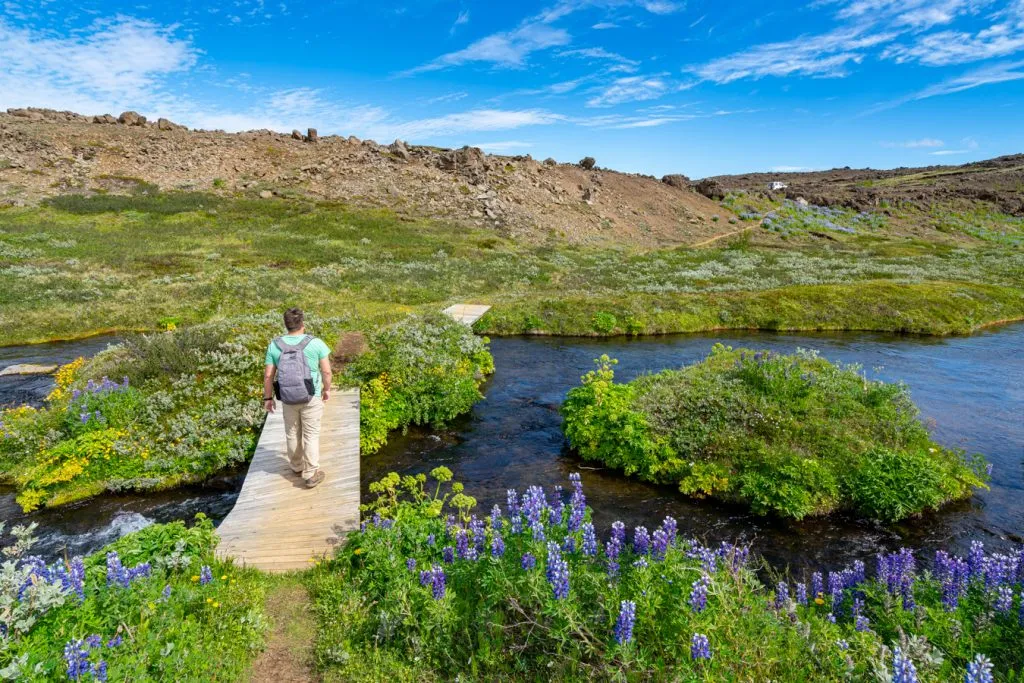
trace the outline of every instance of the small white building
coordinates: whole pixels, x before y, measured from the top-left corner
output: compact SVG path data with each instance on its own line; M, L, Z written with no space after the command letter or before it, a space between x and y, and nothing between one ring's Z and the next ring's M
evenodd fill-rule
M767 186L769 191L774 191L786 189L788 187L786 183L779 181L771 181Z

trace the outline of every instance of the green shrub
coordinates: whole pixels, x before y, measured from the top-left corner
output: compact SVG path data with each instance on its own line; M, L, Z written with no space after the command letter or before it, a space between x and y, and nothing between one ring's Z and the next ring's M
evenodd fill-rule
M391 431L414 425L441 425L466 412L482 397L479 388L485 377L494 371L493 359L487 349L487 339L475 336L469 327L442 314L413 316L370 337L369 351L349 364L341 381L361 387L361 452L369 455L384 446Z
M158 192L154 186L149 186L128 195L112 194L100 194L89 196L75 194L58 196L44 200L46 205L69 213L83 215L114 212L133 211L152 214L169 215L214 208L222 201L214 195L198 192Z
M610 334L615 330L617 323L617 319L613 314L605 312L597 312L593 317L591 322L593 331L602 334Z
M689 367L639 378L630 384L615 384L611 360L605 356L598 360L599 369L584 376L581 386L571 390L562 408L568 440L581 455L650 481L675 484L687 495L748 503L756 513L801 518L846 509L891 522L969 495L987 479L982 459L946 449L931 440L904 385L867 380L857 366L833 365L812 352L800 351L791 356L715 346L707 360Z

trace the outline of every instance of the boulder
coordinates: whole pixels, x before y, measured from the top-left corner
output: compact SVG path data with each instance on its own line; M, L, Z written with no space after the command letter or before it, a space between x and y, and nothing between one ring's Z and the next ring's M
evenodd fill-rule
M308 128L306 139L307 142L314 142L314 143L318 141L318 132L316 128Z
M691 181L687 176L680 174L670 174L664 176L661 180L662 183L680 189L688 190L691 186Z
M348 144L353 145L359 145L361 141L360 142L359 138L353 135L350 135L347 139Z
M0 371L0 377L12 375L37 375L50 374L56 371L58 366L51 364L44 365L30 364L15 364L7 367Z
M393 156L401 159L404 161L408 161L411 157L408 149L403 141L397 139L387 148Z
M134 111L126 111L121 113L118 118L118 122L125 125L134 126L141 126L145 125L147 120L146 117Z
M264 190L259 193L260 198L267 199L271 198L274 194L269 190Z
M586 170L592 170L596 165L596 160L592 157L587 156L580 160L579 166Z
M486 157L480 148L466 146L460 149L444 152L438 156L437 165L441 170L452 171L464 176L474 183L485 183L488 164Z
M165 118L159 118L157 122L157 129L166 131L175 130L183 127L176 124Z
M725 190L719 181L712 179L706 178L698 182L695 188L696 192L710 199L719 200L723 199L725 195Z
M553 166L557 165L557 161L553 158L549 157L542 162L546 166Z
M110 114L104 114L102 115L98 115L93 117L92 122L98 124L114 124L118 123L118 119Z
M24 108L8 108L7 113L12 116L32 120L42 120L44 117L42 113Z
M291 134L291 138L297 140L303 140L303 136L301 132L299 130L295 129L294 129Z

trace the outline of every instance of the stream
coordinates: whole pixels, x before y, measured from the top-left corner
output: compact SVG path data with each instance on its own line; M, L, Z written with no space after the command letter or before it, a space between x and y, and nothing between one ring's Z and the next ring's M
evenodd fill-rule
M615 519L653 529L668 514L678 519L680 534L711 542L744 540L776 568L837 568L905 545L929 553L943 547L964 555L972 540L982 540L991 550L1024 543L1024 323L989 329L968 337L919 337L869 333L778 334L733 332L626 339L516 337L491 340L497 370L482 389L486 399L442 431L414 428L404 435L395 433L384 450L362 460L363 496L368 497L367 485L388 472L419 473L444 464L478 501L478 511L485 514L495 502L504 505L506 488L524 489L531 484L568 486L568 473L579 470L601 536ZM616 371L618 381L701 360L715 342L790 353L798 347L818 349L829 360L862 364L871 378L906 382L937 442L983 454L994 465L991 489L922 517L890 525L840 515L797 522L756 516L739 506L687 499L670 487L650 485L580 460L565 445L558 408L563 398L602 353L620 359ZM39 554L52 557L88 552L146 524L190 517L201 511L219 522L231 509L245 472L228 472L201 486L149 495L106 496L63 508L22 515L10 488L0 490L0 518L12 523L39 522ZM0 368L15 362L62 362L103 349L110 340L95 339L44 346L0 348ZM35 377L14 387L0 382L0 403L41 400L53 380Z

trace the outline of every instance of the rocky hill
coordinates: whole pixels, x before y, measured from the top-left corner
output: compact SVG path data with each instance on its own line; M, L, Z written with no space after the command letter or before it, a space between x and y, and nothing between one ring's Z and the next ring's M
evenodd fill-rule
M219 131L191 131L164 118L153 122L134 112L90 116L29 107L0 113L0 205L32 203L57 194L144 191L154 185L163 190L182 190L247 195L271 200L276 196L298 196L389 208L407 216L429 217L492 228L506 236L537 242L552 237L579 244L620 242L644 246L700 243L728 231L732 214L712 200L693 191L685 176L667 176L664 180L601 169L589 157L576 165L536 160L528 156L494 156L470 147L454 150L409 145L397 140L388 146L353 137L319 136L314 129L287 134L266 130L230 134Z
M701 190L712 197L731 190L754 192L767 192L771 183L782 183L785 187L777 190L793 200L802 197L812 204L823 206L843 206L858 210L868 210L903 204L909 204L925 210L935 203L953 204L983 202L1004 213L1024 217L1024 153L956 166L935 166L886 170L844 168L825 171L796 173L756 173L708 178L701 186Z

